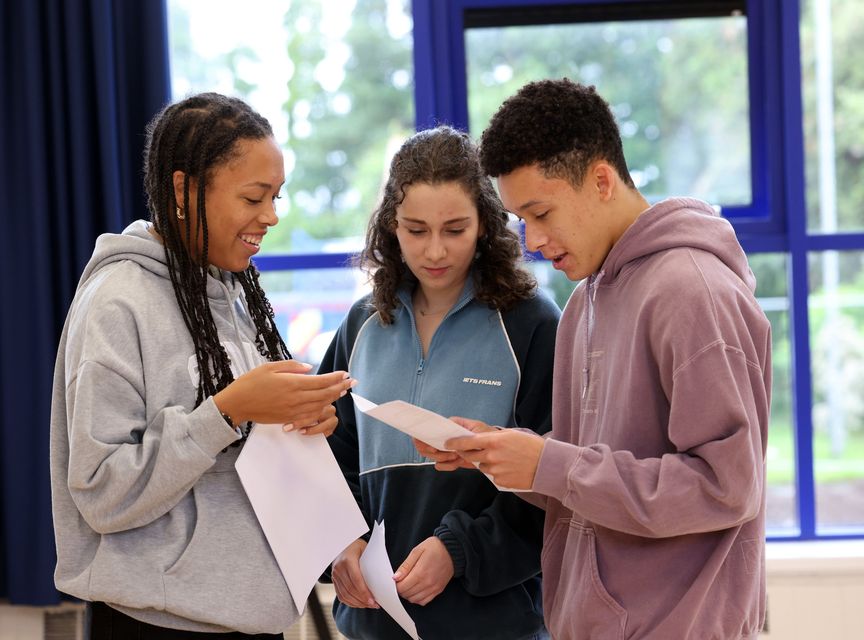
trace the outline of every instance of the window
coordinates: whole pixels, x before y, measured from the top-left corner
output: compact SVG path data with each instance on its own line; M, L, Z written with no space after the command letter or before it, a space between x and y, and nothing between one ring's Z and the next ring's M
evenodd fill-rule
M864 124L864 76L850 59L857 37L864 36L864 6L847 0L809 0L802 3L801 26L801 58L805 145L807 230L822 242L820 248L841 250L812 251L808 255L810 358L812 374L812 447L816 531L835 532L860 531L864 525L864 410L861 391L864 377L864 242L849 233L864 229L864 153L858 136L848 133Z
M864 33L864 7L852 0L806 0L802 3L801 26L801 63L804 116L808 232L829 234L839 231L864 231L864 145L861 134L864 129L864 109L860 106L864 96L864 75L852 54Z
M502 101L527 82L539 78L567 77L595 87L609 102L618 121L633 181L649 201L657 201L673 194L688 193L718 206L737 207L752 205L750 156L747 54L747 19L737 11L709 17L682 17L659 20L629 19L631 11L607 21L499 26L482 26L480 16L466 20L481 26L465 28L469 128L478 136ZM506 12L499 17L486 10L483 15L489 23L505 22ZM560 18L579 19L580 13L568 17L562 10ZM525 16L513 14L512 21Z
M801 89L803 111L806 224L807 239L802 248L808 250L797 285L808 302L810 389L795 391L810 398L810 433L799 430L799 438L809 438L800 465L812 464L812 476L805 476L804 492L814 500L813 511L805 525L814 527L816 535L860 535L864 530L864 385L864 266L864 147L857 132L864 129L864 75L853 59L864 30L864 4L852 0L802 0L800 13Z
M864 156L857 132L864 127L864 76L855 64L854 43L864 36L864 5L852 0L801 0L774 0L612 1L428 0L415 3L417 60L434 60L430 79L418 78L418 122L441 119L468 126L476 136L499 103L528 80L566 76L594 85L612 103L635 181L651 200L670 194L696 195L718 205L734 225L758 278L757 296L772 324L774 344L772 406L768 452L768 535L778 540L864 536L864 470L864 430L861 425L858 368L864 369L861 358L864 233L862 216ZM540 263L534 268L543 284L561 304L573 287Z
M809 305L810 345L813 387L813 450L816 493L816 522L819 530L846 530L864 527L864 268L864 251L826 251L809 253L810 287Z

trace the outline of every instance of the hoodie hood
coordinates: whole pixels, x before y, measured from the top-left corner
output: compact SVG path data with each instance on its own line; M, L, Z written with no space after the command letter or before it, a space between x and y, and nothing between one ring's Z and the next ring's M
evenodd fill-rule
M646 256L673 248L687 247L709 252L715 255L744 282L751 291L755 291L756 281L745 255L737 239L732 225L705 202L690 198L669 198L658 203L643 212L625 232L609 252L598 275L607 284L615 280L627 264Z
M153 274L170 281L164 244L150 232L152 224L144 220L136 220L119 234L105 233L97 238L93 254L83 270L79 284L80 288L103 269L117 262L131 260ZM211 301L226 301L225 289L229 292L229 300L233 303L242 291L242 287L228 273L222 272L221 281L210 273L207 283L207 294Z

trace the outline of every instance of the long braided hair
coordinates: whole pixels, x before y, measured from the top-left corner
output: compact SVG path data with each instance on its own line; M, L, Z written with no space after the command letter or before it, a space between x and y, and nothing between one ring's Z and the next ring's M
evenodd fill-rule
M165 107L148 123L144 160L144 182L152 224L163 240L171 281L182 316L193 341L199 373L199 381L195 406L233 382L229 356L220 341L207 298L208 258L208 233L205 192L215 170L238 155L238 141L263 139L274 135L269 122L241 100L214 93L202 93ZM273 310L259 283L259 273L251 261L249 267L231 275L242 285L248 310L256 328L256 348L270 362L292 358L275 325ZM195 225L192 229L192 216L186 215L181 219L177 214L178 208L190 212L190 178L197 181ZM176 202L173 175L178 170L185 174L182 203Z

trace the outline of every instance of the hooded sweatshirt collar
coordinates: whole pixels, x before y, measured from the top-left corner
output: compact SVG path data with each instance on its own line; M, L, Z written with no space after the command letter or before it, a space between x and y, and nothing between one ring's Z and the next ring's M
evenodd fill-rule
M151 223L144 220L136 220L119 234L106 233L98 237L92 257L85 267L79 283L79 287L108 265L125 260L130 260L138 264L143 268L162 278L170 280L164 245L150 233ZM242 292L242 287L228 272L220 271L221 277L215 277L212 272L207 276L207 295L211 302L217 304L234 303Z
M744 282L751 291L755 291L755 278L730 223L718 215L712 207L703 201L691 198L669 198L659 202L640 214L611 249L595 278L595 285L601 280L606 284L614 282L627 264L642 257L673 248L687 247L713 253Z

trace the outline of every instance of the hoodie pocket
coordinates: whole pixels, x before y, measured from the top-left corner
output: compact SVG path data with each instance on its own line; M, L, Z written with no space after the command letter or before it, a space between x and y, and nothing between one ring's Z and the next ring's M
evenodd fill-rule
M548 620L551 612L555 606L555 598L558 594L557 587L550 593L546 585L551 585L555 587L559 586L562 565L559 554L564 547L570 518L558 518L548 535L544 537L541 553L541 564L544 590L543 599L544 617Z
M286 628L294 621L296 614L286 585L236 475L229 472L216 472L203 475L193 490L196 507L195 526L184 552L162 575L165 592L165 608L168 612L191 620L205 620L213 624L250 633L273 632Z
M550 553L545 556L542 563L543 572L550 585L555 585L553 599L545 613L553 637L563 640L624 640L628 614L608 592L602 582L598 568L595 531L573 520L563 524L559 519L548 541L564 551L559 555ZM562 533L566 533L566 540L561 542Z

